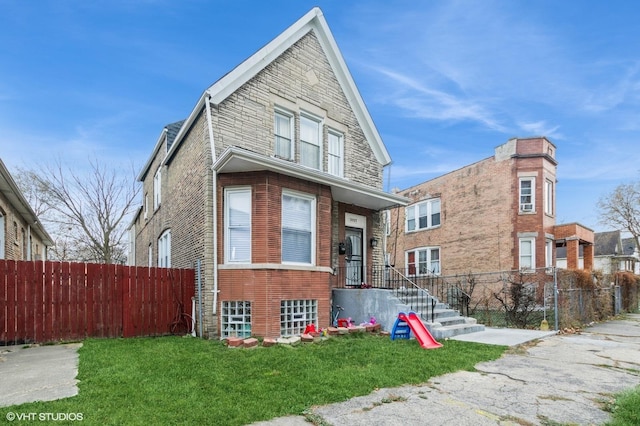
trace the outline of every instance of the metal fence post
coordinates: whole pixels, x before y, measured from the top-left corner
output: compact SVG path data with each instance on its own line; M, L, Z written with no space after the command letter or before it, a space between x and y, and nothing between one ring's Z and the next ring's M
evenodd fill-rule
M557 271L557 267L553 266L553 273L554 295L554 321L555 331L559 331L559 323L558 300L558 292Z

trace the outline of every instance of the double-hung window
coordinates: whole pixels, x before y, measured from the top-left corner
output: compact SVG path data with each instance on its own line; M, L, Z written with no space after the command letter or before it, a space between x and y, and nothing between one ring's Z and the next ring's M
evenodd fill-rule
M311 196L307 195L289 192L283 192L282 199L282 263L314 264L315 250L315 217L315 198Z
M171 230L166 230L160 237L158 240L158 267L171 268Z
M407 275L440 275L440 247L425 247L409 251L406 252Z
M158 209L161 203L161 168L158 168L155 175L154 174L153 185L154 206L154 210Z
M545 203L544 210L547 215L554 215L554 186L552 181L547 179L545 182Z
M521 178L519 182L519 196L520 212L535 212L535 178Z
M226 262L251 263L251 192L250 188L227 188L225 191L225 258Z
M519 243L519 270L531 270L535 268L535 238L520 238Z
M330 129L328 132L328 173L339 177L343 177L344 171L344 138L342 134Z
M290 160L294 160L294 119L293 114L280 110L276 110L275 115L274 129L275 137L275 155L280 158Z
M439 198L435 198L407 207L406 210L406 222L405 226L406 232L410 232L422 229L427 229L439 226L441 222L441 203Z
M319 170L321 169L322 151L322 143L321 145L322 136L321 132L322 128L320 120L308 115L300 114L300 164L312 168Z

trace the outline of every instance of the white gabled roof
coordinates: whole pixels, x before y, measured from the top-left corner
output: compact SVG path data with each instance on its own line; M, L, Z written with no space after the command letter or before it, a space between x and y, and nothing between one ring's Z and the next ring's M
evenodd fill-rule
M290 27L207 89L203 94L177 136L176 142L166 157L170 158L180 143L182 138L201 109L206 98L210 96L210 102L214 105L218 105L242 86L308 33L313 30L351 107L378 162L384 166L391 163L391 158L377 130L351 75L320 8L314 7Z

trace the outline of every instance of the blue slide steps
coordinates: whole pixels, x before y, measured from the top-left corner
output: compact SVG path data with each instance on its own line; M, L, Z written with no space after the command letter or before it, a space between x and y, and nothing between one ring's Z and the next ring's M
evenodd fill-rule
M399 315L396 320L392 329L391 336L391 340L400 339L410 339L411 333L411 329L408 323L402 319L400 319L405 317L403 315Z

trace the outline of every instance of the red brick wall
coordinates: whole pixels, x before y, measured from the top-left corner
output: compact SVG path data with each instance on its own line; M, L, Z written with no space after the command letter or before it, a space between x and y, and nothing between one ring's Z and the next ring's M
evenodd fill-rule
M218 221L219 235L224 236L224 187L252 186L252 264L240 265L224 265L224 240L219 237L219 301L250 301L252 308L252 335L264 337L280 337L280 301L285 300L313 299L318 301L319 326L324 327L329 325L331 289L330 285L332 245L332 202L330 188L270 172L250 172L234 174L220 174L218 178ZM316 251L315 266L294 266L281 264L281 200L283 188L316 196Z

